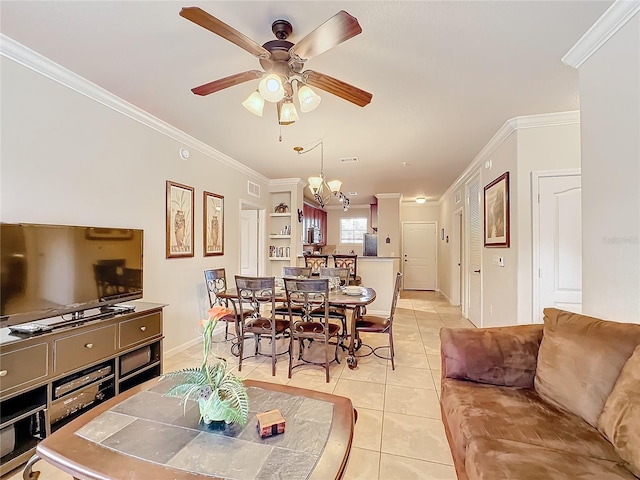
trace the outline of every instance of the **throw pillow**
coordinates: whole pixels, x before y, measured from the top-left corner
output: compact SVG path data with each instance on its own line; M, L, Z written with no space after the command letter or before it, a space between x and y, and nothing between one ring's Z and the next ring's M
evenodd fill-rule
M542 398L579 416L595 427L606 402L624 365L640 342L640 324L620 323L602 320L553 308L545 309L543 338L540 347L534 384L536 390Z
M537 360L537 355L542 335L542 325L520 325L516 326L477 329L461 328L456 329L442 328L440 332L442 357L444 361L445 375L449 378L455 378L496 385L532 388Z
M610 396L598 421L598 428L610 441L622 459L628 464L629 468L636 476L640 476L640 346L638 346L623 368Z

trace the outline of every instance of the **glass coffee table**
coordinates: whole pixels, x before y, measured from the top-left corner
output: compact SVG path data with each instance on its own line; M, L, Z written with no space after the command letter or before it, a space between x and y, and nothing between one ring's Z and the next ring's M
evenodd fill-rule
M23 474L25 479L36 479L39 473L31 470L38 459L43 459L78 479L126 479L130 480L197 479L235 479L239 480L279 478L292 480L341 478L345 470L352 442L354 423L354 410L350 399L324 393L263 382L245 380L250 400L249 420L244 428L229 424L224 430L212 430L199 422L199 412L196 403L180 404L180 399L163 395L172 383L155 379L121 394L94 408L46 438L37 446L36 453L27 465ZM285 433L262 439L257 432L256 414L278 408L287 422Z

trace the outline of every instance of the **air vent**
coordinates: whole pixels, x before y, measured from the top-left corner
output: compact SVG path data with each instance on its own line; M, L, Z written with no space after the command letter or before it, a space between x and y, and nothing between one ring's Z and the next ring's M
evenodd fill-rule
M248 181L248 194L252 196L260 198L261 194L261 190L259 185L251 181Z
M358 157L354 157L356 156L352 157L347 157L339 158L340 163L354 163L359 162L359 161Z

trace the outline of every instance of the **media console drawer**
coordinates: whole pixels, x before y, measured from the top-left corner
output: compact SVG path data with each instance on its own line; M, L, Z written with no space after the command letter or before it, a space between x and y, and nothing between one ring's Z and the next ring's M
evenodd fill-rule
M105 327L93 329L89 331L54 340L54 369L55 373L62 373L76 369L92 363L116 353L116 325L111 325Z
M140 342L158 335L161 333L162 325L161 315L160 312L148 315L129 320L125 320L119 323L119 348L121 349Z
M46 377L48 373L47 348L47 343L42 343L5 353L0 355L0 391L5 391L11 388Z

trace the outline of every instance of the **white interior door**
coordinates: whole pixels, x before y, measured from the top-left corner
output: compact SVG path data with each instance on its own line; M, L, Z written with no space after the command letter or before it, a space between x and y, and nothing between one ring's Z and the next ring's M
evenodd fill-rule
M403 223L403 288L406 290L436 290L437 268L436 259L437 237L437 225L433 222L422 222L420 223Z
M476 326L482 326L482 282L481 271L482 241L483 237L481 229L482 222L481 215L480 181L479 176L475 176L466 186L466 196L468 215L468 220L467 231L470 233L466 237L468 257L466 276L467 293L466 297L467 303L467 318Z
M247 276L258 276L258 210L241 210L241 221L240 250L240 274Z
M547 176L538 176L538 293L537 308L534 308L533 323L541 323L543 319L543 308L554 307L578 313L582 311L582 279L581 178L577 173L573 175Z

